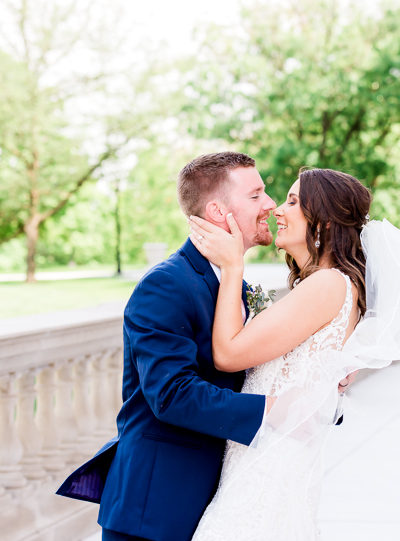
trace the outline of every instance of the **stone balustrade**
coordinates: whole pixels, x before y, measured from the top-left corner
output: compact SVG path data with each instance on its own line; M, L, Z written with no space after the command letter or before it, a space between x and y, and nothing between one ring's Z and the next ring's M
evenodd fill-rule
M65 477L78 465L94 454L106 440L116 434L115 417L121 405L122 350L122 317L111 317L77 324L59 325L54 328L16 334L9 333L0 337L0 517L2 541L78 541L95 532L98 506L57 496L53 493Z

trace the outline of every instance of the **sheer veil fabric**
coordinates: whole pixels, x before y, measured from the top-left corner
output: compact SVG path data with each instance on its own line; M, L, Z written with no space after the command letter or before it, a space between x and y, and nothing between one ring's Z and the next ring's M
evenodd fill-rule
M342 349L323 349L317 352L321 367L313 382L308 382L313 388L313 392L309 396L301 392L290 389L279 397L267 418L265 426L261 427L252 444L257 447L257 441L261 439L263 432L274 432L283 436L288 435L299 436L300 427L310 419L325 421L330 425L334 414L338 399L337 386L340 380L353 371L363 369L377 369L386 367L392 362L400 359L400 231L387 220L369 222L363 229L361 236L363 250L366 257L366 287L367 311Z
M277 398L250 446L228 442L220 484L214 499L206 511L193 539L197 541L221 541L227 539L242 541L311 541L320 539L316 523L316 514L322 475L322 448L334 417L338 402L338 384L348 373L361 369L380 369L400 358L400 230L386 220L368 222L361 234L362 245L366 258L367 312L345 344L343 343L352 303L350 279L343 275L347 284L346 300L338 315L329 326L318 332L288 354L249 371L242 392L272 392Z

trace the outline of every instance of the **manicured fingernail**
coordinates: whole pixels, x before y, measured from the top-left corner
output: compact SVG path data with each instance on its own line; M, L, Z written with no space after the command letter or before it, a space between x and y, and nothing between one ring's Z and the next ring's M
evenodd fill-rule
M228 213L227 216L227 217L231 217L232 215L232 213Z

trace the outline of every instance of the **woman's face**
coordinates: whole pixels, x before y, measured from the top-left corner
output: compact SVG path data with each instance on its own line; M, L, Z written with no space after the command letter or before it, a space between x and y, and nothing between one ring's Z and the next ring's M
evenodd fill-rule
M283 249L295 258L297 262L305 257L308 258L308 252L306 242L307 221L301 209L299 199L300 181L298 178L290 189L286 201L274 210L273 214L277 220L278 227L278 231L275 243L277 247Z

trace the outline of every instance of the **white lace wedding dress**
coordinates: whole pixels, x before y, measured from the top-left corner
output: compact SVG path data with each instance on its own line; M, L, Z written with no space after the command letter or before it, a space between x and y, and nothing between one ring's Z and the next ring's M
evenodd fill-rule
M338 399L337 385L347 368L338 369L336 352L342 350L352 306L352 295L350 278L341 273L346 282L346 296L340 311L330 324L317 332L289 353L248 371L242 392L268 395L276 397L276 401L250 447L228 440L218 491L203 515L192 541L313 541L319 539L316 517L321 477L321 459L323 443L328 429L332 426Z

